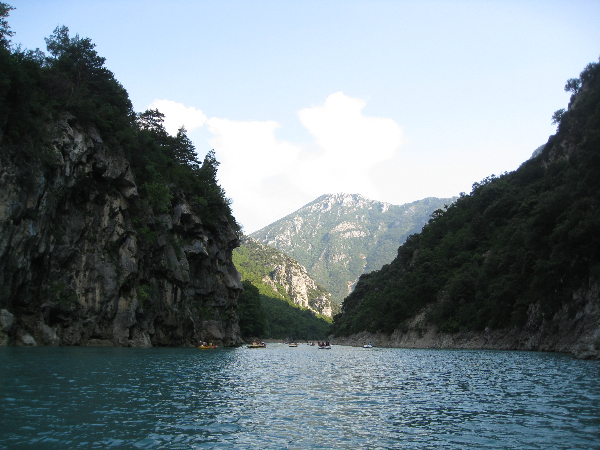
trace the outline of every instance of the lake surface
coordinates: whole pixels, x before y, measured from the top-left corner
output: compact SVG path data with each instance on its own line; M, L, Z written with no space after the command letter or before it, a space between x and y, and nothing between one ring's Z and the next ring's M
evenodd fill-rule
M190 349L56 348L0 348L0 448L64 449L79 448L150 448L185 449L224 448L269 449L600 449L600 361L578 361L566 355L522 352L391 349L367 349L337 346L325 351L301 343L297 349L270 343L266 349L229 349L207 350Z

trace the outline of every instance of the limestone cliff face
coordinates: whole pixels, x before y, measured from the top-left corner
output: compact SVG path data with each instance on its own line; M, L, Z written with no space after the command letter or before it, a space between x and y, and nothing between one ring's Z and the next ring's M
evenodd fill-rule
M331 294L315 282L309 275L305 267L300 264L294 259L280 252L249 237L244 237L240 250L244 250L248 258L258 265L263 266L268 273L262 276L262 282L272 287L280 295L283 290L292 302L316 313L331 317L332 311Z
M241 343L237 314L237 299L242 288L240 277L231 260L232 251L240 242L226 218L212 220L210 226L197 216L183 192L176 192L167 214L155 215L138 197L137 185L128 163L118 148L106 144L94 130L82 130L65 119L57 125L57 138L46 154L53 162L46 167L3 154L0 170L0 345L37 345L192 346L203 340L229 346Z
M285 287L287 293L294 303L320 314L331 317L332 313L330 294L322 292L313 295L319 288L314 281L308 274L305 268L289 257L285 264L275 264L270 275L262 280L277 290L277 285L281 285Z

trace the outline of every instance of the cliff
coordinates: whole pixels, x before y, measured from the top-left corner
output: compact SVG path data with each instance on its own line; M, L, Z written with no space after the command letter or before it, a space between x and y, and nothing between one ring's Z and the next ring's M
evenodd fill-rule
M44 151L44 161L26 159L16 152L0 149L0 345L70 345L93 346L194 346L205 340L229 347L241 343L237 314L237 299L242 288L240 277L232 262L232 251L239 243L236 233L226 217L216 217L205 223L189 196L180 189L170 185L173 200L157 214L138 194L138 181L118 144L107 145L95 128L78 126L73 116L63 116L62 120L52 124L52 140Z
M244 272L248 269L254 268L254 270L248 270L247 277L252 278L260 277L259 281L270 287L274 293L278 293L282 297L287 296L292 303L322 315L332 317L331 294L321 287L310 277L305 268L292 258L251 238L245 238L239 248L235 250L235 260L240 271Z

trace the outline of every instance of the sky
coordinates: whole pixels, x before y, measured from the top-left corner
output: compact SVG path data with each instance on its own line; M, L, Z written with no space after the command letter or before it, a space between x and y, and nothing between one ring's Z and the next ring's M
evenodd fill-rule
M15 45L46 51L45 40L60 25L68 26L71 36L89 37L115 77L127 90L136 112L157 108L166 115L165 128L174 135L183 124L201 159L213 148L220 163L217 179L232 202L233 213L247 235L297 210L323 194L345 192L399 205L429 197L450 197L471 191L472 184L490 175L513 171L557 130L551 122L553 112L568 105L570 94L563 89L567 79L577 77L588 63L598 61L600 51L600 1L540 1L471 0L467 1L355 1L321 0L316 1L156 0L7 0L15 9L8 19Z

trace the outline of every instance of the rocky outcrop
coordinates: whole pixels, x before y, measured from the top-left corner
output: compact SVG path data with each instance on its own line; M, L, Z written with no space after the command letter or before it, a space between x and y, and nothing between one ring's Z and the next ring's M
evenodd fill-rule
M183 192L175 191L168 213L156 214L138 195L138 187L128 162L116 145L107 145L93 129L85 130L75 125L72 118L65 118L57 125L56 138L46 151L44 164L31 162L4 152L0 168L0 345L70 345L93 346L192 346L203 340L229 346L241 343L237 315L237 299L242 288L240 277L231 260L232 251L239 243L238 237L226 218L213 218L210 224L202 221Z
M365 332L346 337L330 337L336 344L361 346L368 341L379 347L419 348L473 349L518 350L560 352L568 353L580 359L600 359L600 314L599 285L594 285L576 292L573 304L564 306L558 313L551 317L545 317L541 310L539 302L529 306L527 324L521 329L516 328L497 330L486 329L480 332L470 331L451 334L440 332L436 326L427 323L426 317L431 305L408 322L404 329L398 329L390 335L382 333L373 334Z
M295 304L311 310L317 313L330 317L332 316L332 311L330 298L330 294L325 292L318 292L319 288L314 281L308 274L305 268L289 257L288 264L278 264L274 266L271 274L262 281L270 285L276 290L278 284L284 287L287 293Z
M269 273L262 277L262 282L268 285L276 292L284 291L292 302L316 313L331 317L332 313L331 294L317 284L308 274L306 268L290 257L249 237L244 237L242 244L253 260L264 266Z

